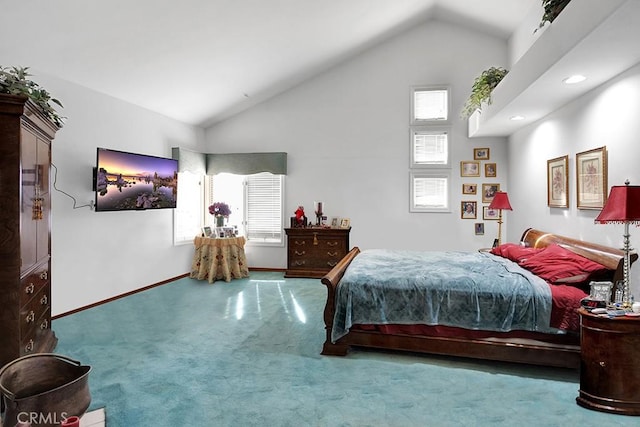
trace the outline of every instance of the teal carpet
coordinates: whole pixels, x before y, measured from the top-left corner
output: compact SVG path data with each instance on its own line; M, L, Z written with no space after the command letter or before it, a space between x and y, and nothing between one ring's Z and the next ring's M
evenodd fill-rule
M55 320L53 326L60 341L55 351L92 366L89 382L93 400L90 409L105 407L108 427L217 426L508 426L638 426L640 419L591 411L575 405L580 380L576 371L441 357L370 351L353 351L346 357L328 357L319 355L324 339L324 325L321 319L327 290L317 279L283 279L282 273L252 272L250 278L212 284L202 281L183 279Z

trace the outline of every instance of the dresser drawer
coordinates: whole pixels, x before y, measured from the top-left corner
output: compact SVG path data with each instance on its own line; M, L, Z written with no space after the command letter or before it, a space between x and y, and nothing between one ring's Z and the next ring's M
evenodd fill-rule
M318 244L315 249L323 256L327 256L332 258L337 256L340 258L344 257L348 251L346 245L346 241L338 239L325 238L327 239L318 239Z

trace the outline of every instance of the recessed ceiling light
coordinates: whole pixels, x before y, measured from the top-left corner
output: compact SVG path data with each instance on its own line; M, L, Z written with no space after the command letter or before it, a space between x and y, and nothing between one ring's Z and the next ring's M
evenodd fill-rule
M566 78L562 81L566 84L574 84L579 83L587 79L586 78L586 77L582 75L573 75L571 76Z
M514 121L518 121L526 119L524 118L526 117L519 115L515 115L511 117L510 116L510 120Z

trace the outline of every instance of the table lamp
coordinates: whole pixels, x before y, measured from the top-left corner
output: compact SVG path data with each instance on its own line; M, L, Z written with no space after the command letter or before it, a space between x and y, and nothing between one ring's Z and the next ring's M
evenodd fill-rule
M640 225L640 186L630 186L627 179L624 186L612 186L609 196L602 210L595 220L595 223L606 224L612 223L617 224L624 224L624 245L623 249L624 253L623 266L623 292L622 303L624 308L628 308L631 306L630 297L630 284L629 280L630 258L630 241L629 224L633 224Z
M496 192L488 208L491 209L499 209L498 230L498 237L493 247L501 245L501 227L503 222L502 219L502 210L505 209L509 210L513 210L511 206L506 192Z

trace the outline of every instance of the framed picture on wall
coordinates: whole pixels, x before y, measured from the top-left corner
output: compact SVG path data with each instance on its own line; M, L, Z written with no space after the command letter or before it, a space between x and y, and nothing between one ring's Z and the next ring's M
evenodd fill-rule
M548 206L558 208L567 208L569 200L568 192L568 155L567 155L547 160L547 184L548 190L547 192Z
M475 223L474 226L476 235L484 235L484 223Z
M485 163L484 165L484 169L485 177L496 177L497 175L497 167L496 163Z
M488 148L474 148L474 160L489 160L490 158L490 149Z
M591 150L582 152L576 154L577 199L577 205L578 209L602 209L607 199L607 176L608 174L606 148L605 146Z
M462 201L461 204L461 218L464 219L476 219L477 217L477 202L475 201Z
M460 163L461 173L460 171L462 177L480 177L480 161L461 161Z
M495 183L491 183L489 184L482 184L482 202L485 203L489 203L494 200L493 199L495 195L495 193L500 191L500 184Z
M499 218L499 210L497 209L491 209L487 206L483 206L483 219L486 220L498 220Z
M462 184L462 194L466 194L473 195L477 194L477 184L473 183L468 183L470 184Z

